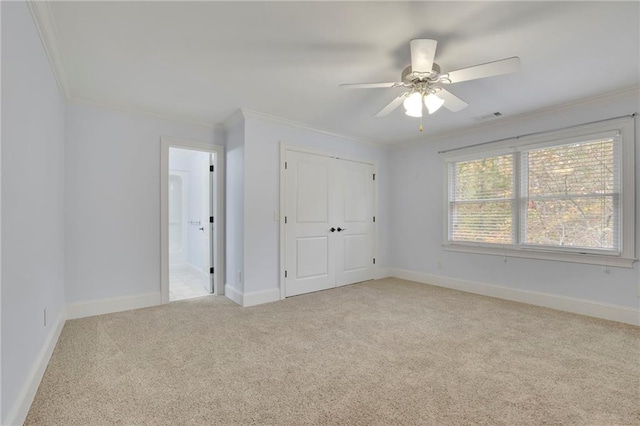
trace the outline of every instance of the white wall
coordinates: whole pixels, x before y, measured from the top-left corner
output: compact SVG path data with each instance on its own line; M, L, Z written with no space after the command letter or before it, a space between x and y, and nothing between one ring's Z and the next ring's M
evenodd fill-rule
M67 302L72 303L155 293L160 294L160 136L214 144L214 129L147 116L115 111L95 107L69 104L67 108L66 123L67 134L65 187L66 191L66 252Z
M5 424L10 416L15 420L21 404L31 402L25 395L48 343L56 331L54 327L64 316L65 301L64 290L64 121L65 107L30 13L24 2L2 2L2 162L1 166L2 198L2 272L1 306L2 373L0 385L2 390L0 423ZM43 315L46 307L48 319L45 327Z
M1 233L2 217L1 213L2 209L2 196L1 185L2 181L1 174L2 176L1 170L2 124L2 108L1 106L2 102L0 102L0 424L2 424L3 417L2 402L2 336L2 264L2 258L1 245L2 237ZM2 7L0 4L0 55L2 51ZM0 101L2 98L2 68L0 65Z
M511 258L505 263L503 257L445 251L441 248L443 231L443 159L438 151L540 131L544 131L629 114L639 110L637 94L598 103L588 104L537 116L441 140L414 143L392 151L390 157L391 183L390 198L392 226L390 250L392 254L391 262L395 268L437 276L473 281L522 290L533 291L627 307L638 307L638 264L634 269L610 267L607 275L600 266L561 262ZM640 176L640 150L636 145L636 177ZM636 180L636 200L640 200L640 180ZM640 221L636 213L636 229L640 231ZM443 268L437 269L437 262L442 262ZM636 247L640 250L640 241L637 237ZM640 132L636 128L636 141Z
M227 130L225 138L226 142L226 211L225 215L226 223L226 232L225 236L226 248L226 270L225 284L232 287L236 292L243 293L243 280L241 276L243 272L244 254L244 216L245 212L244 193L244 182L245 166L244 162L245 140L244 119L241 119ZM227 296L232 296L232 292L227 292Z
M388 245L389 203L388 182L389 176L387 152L381 148L340 137L255 117L249 115L245 120L245 140L244 255L244 294L279 289L279 222L274 220L274 212L279 213L280 142L306 146L354 159L376 162L378 167L376 180L378 184L378 217L377 266L382 269L389 267Z

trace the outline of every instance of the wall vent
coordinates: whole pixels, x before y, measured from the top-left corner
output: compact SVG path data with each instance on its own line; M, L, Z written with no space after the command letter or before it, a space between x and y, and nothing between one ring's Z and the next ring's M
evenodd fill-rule
M481 116L475 117L472 118L472 120L480 122L481 121L483 121L497 118L502 116L503 114L500 112L493 112L493 113Z

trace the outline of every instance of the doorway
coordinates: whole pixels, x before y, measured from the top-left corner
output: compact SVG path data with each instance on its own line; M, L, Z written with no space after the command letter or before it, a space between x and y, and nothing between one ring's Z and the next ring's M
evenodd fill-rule
M163 303L197 297L221 294L223 287L217 278L223 276L219 267L223 262L221 250L223 246L221 239L222 207L222 147L164 138L162 142L161 208L162 236L162 265L161 290Z

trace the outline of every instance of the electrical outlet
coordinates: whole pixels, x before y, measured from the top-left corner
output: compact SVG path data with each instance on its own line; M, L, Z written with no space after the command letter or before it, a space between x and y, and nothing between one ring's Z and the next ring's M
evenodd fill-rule
M443 263L442 261L438 261L437 264L437 269L441 269L439 270L443 269Z
M274 211L273 214L273 220L274 222L278 222L279 220L279 213L278 211Z
M603 265L602 268L604 274L610 274L610 270L608 266Z
M238 271L237 275L238 279L238 283L242 283L242 271Z
M43 317L44 327L47 327L47 308L44 308Z

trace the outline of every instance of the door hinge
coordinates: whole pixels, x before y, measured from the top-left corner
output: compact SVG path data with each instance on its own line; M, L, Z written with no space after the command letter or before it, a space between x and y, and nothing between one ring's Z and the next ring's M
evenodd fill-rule
M374 172L373 177L374 182L375 181L376 175Z
M214 172L214 165L210 165L210 169L209 170L210 172Z
M212 267L210 267L210 274L214 274L214 268Z
M374 215L373 217L373 221L375 224L376 220L376 218Z
M212 216L210 216L210 223L214 223L214 217Z
M284 163L285 167L283 168L287 169L288 167L288 163L286 162Z
M288 276L288 273L286 269L285 271L285 278L289 277Z
M373 264L377 263L376 262L376 260L374 257L373 259Z
M287 216L285 216L284 219L284 223L287 224Z

